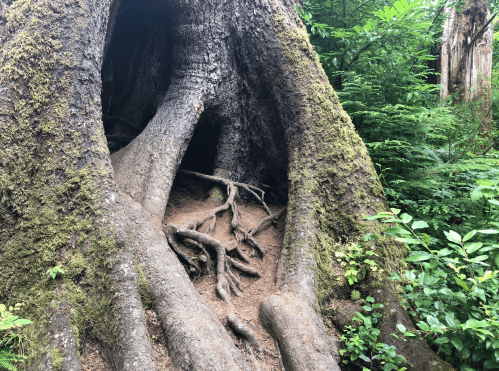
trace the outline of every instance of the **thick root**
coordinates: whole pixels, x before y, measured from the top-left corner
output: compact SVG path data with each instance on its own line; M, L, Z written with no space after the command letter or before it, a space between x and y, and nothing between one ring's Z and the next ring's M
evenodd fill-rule
M249 341L249 343L255 347L260 355L264 354L263 353L263 347L260 345L252 331L238 318L236 314L232 312L228 314L227 319L228 323L232 329L244 338Z
M169 245L176 254L185 262L190 265L190 271L194 268L194 272L200 274L202 269L193 261L191 257L182 251L180 247L176 242L174 234L175 230L172 226L167 226L170 228L165 228L163 229L167 238Z
M261 304L259 313L260 319L267 330L277 341L284 366L286 371L315 371L320 370L341 371L333 356L337 351L327 339L320 324L316 314L310 306L292 293L268 296Z
M82 371L82 366L79 357L77 345L67 314L67 304L61 303L51 315L49 321L48 335L51 340L46 346L47 352L39 361L30 366L29 370L36 371L53 371L55 364L55 352L64 355L61 367L61 371Z
M174 176L185 152L189 141L194 131L195 126L204 110L201 89L205 82L193 78L192 81L173 81L164 99L164 104L159 107L156 115L138 137L133 140L129 145L111 156L116 182L118 186L122 191L131 196L133 200L139 203L150 213L159 220L163 218Z
M127 208L127 214L130 220L129 230L134 231L132 238L134 242L138 261L141 265L147 280L152 301L164 330L169 354L177 370L211 371L250 371L251 367L237 349L227 332L209 306L195 288L175 255L169 247L165 236L159 223L145 213L140 205L125 197L124 201Z

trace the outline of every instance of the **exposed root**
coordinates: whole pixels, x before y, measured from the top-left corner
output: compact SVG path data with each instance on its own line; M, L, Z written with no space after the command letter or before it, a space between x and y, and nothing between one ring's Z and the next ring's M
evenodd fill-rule
M226 256L227 261L233 266L241 271L246 273L260 278L261 276L259 272L254 268L250 267L247 266L228 256Z
M250 264L250 259L239 246L240 242L245 242L250 246L259 251L263 258L263 264L268 251L253 238L263 225L268 222L277 220L283 213L285 208L276 213L272 213L264 201L265 192L259 188L251 185L232 181L227 179L206 175L181 169L180 173L225 185L227 189L227 199L224 204L212 209L203 220L192 219L185 223L181 229L170 225L164 228L165 233L172 248L182 260L188 263L192 272L201 272L200 267L186 254L180 249L174 238L175 235L191 241L204 252L200 257L200 261L205 262L207 271L210 272L210 256L204 246L209 246L216 251L217 259L217 293L225 302L230 303L230 292L238 296L242 295L239 279L231 272L231 266L252 276L261 277L260 273L256 269L242 263L228 256L227 253L234 250L245 263ZM235 200L237 193L236 186L240 187L254 196L263 206L269 215L261 220L256 227L246 231L241 221L241 214L238 209ZM235 247L223 244L212 237L216 224L217 214L231 209L232 214L231 227L236 238ZM209 223L205 233L201 233L196 230L206 223Z
M263 347L259 343L250 328L247 327L238 317L234 312L228 313L227 319L228 323L232 329L248 341L252 345L256 348L260 356L263 356Z
M274 222L278 220L287 208L285 207L276 213L272 214L270 213L266 218L262 219L256 227L249 230L248 233L249 236L253 237L265 223L271 220Z
M174 227L168 225L164 230L168 242L173 251L185 262L189 264L190 268L189 272L201 274L201 269L192 259L189 255L183 252L177 242L176 242L174 233L175 231Z

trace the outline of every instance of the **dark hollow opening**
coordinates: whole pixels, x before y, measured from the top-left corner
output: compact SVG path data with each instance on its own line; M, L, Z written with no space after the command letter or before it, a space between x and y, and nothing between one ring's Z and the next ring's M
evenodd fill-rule
M118 12L110 41L101 70L102 84L101 96L104 128L111 154L124 147L140 133L154 116L159 105L169 85L172 72L172 44L170 36L174 21L177 17L173 9L158 1L128 0L122 0Z
M206 174L213 174L214 170L217 151L217 144L219 139L221 124L220 119L217 118L217 115L210 110L206 110L202 115L196 127L180 166L180 169L188 170Z

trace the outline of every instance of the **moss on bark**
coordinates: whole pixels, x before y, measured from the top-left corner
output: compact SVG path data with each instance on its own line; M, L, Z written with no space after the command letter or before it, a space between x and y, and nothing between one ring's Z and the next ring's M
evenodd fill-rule
M7 19L5 44L0 52L0 87L7 90L10 103L5 106L0 124L0 257L2 261L0 276L0 296L11 304L25 303L23 316L32 320L34 324L26 332L29 348L28 359L37 358L45 345L39 343L46 335L48 318L63 298L69 302L73 332L77 334L90 327L96 332L111 336L110 300L102 299L102 293L109 292L109 279L104 270L111 265L110 258L118 251L111 221L103 220L102 205L104 201L103 183L112 182L107 168L85 161L85 157L99 156L108 151L103 142L102 128L95 138L82 138L72 115L70 98L74 93L71 88L75 63L70 47L62 42L82 31L76 26L68 38L61 26L71 22L75 14L84 10L78 1L64 0L17 0L3 10ZM52 279L44 273L56 265L62 265L64 274Z

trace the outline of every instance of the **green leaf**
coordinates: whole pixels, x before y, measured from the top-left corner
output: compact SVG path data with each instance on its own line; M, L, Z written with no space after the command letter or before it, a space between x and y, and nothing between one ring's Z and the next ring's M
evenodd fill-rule
M451 230L451 231L448 232L444 231L444 233L449 241L450 241L459 245L460 245L461 241L461 236L456 232Z
M388 233L399 234L411 235L412 233L407 230L403 228L384 228L383 231Z
M396 238L397 241L410 244L421 244L421 241L417 239L411 238Z
M412 225L411 227L413 230L416 229L428 228L430 226L424 221L415 221Z
M406 328L405 326L401 324L397 324L397 327L399 331L403 333L406 332Z
M499 254L497 254L494 259L495 261L496 266L498 266L499 268Z
M364 299L369 302L374 303L375 301L375 299L373 297L369 296Z
M427 323L426 323L422 321L421 321L417 323L417 326L422 329L420 330L426 331L430 331L430 328Z
M426 254L413 254L406 258L406 261L413 262L428 260L432 258L432 255Z
M461 352L463 348L463 344L461 340L455 337L452 337L451 340L452 345L460 352Z
M429 246L431 243L430 237L425 233L421 233L421 234L423 237L425 241Z
M413 219L412 216L409 215L405 213L404 213L400 215L400 218L404 224L407 224L408 223Z
M441 336L437 338L434 342L437 344L444 344L449 342L449 338L445 336Z
M462 241L465 242L472 238L477 232L476 230L473 230L469 232L463 237Z
M391 371L395 369L396 367L397 366L390 362L386 362L388 363L385 363L383 367L383 371Z
M433 269L438 266L438 262L439 264L438 260L433 260L428 263L428 267L431 269Z
M390 210L391 210L393 214L397 215L399 214L401 210L399 209L394 208L390 208Z
M489 229L485 230L480 230L477 232L484 234L498 234L499 232L499 230Z
M479 242L476 242L472 243L468 243L464 244L464 247L466 251L470 254L481 248L483 245L483 243Z
M437 250L437 254L439 257L443 257L451 254L454 252L452 250L445 248L442 249L438 251Z
M436 301L435 303L434 301L434 306L437 310L441 311L445 310L445 308L444 304L440 301Z
M359 358L365 361L366 362L370 363L371 361L372 360L368 357L364 355L359 355Z

